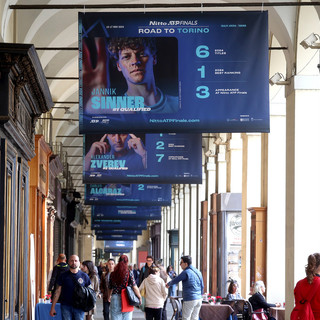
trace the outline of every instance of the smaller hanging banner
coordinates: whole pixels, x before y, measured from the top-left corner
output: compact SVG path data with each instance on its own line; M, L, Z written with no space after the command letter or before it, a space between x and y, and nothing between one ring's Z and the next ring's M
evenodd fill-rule
M92 205L92 221L96 222L105 220L106 219L124 219L128 220L133 219L133 220L137 219L154 220L161 220L161 206L108 206Z
M137 235L97 235L96 238L96 240L137 240Z
M146 229L147 227L147 221L145 220L107 220L102 223L92 223L91 225L91 229L93 230L106 229L104 230L113 229L124 229L122 228L129 229Z
M101 235L137 235L141 235L142 233L142 229L133 229L135 230L129 229L115 229L111 230L95 230L95 234L100 236Z
M201 134L178 134L174 133L164 134L145 134L137 133L105 134L86 135L84 137L84 171L83 182L86 183L189 183L202 183L202 139Z
M124 241L122 240L112 241L108 240L110 241L105 241L104 244L105 250L108 249L133 249L133 241Z
M171 185L161 184L160 185L156 184L92 184L88 185L85 185L85 204L98 205L124 205L147 206L167 206L171 205Z

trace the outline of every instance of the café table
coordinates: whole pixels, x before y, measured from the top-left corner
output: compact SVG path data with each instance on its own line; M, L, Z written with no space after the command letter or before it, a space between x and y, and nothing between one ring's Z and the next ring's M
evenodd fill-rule
M276 319L277 320L284 320L285 318L285 308L281 307L271 307L270 310L270 315Z
M224 304L202 304L199 316L201 320L226 320L230 318L230 316L234 311L230 305Z
M60 305L59 303L56 304L55 309L57 314L53 317L52 318L49 314L52 304L50 303L38 303L35 308L35 320L44 320L51 319L58 320L62 320Z

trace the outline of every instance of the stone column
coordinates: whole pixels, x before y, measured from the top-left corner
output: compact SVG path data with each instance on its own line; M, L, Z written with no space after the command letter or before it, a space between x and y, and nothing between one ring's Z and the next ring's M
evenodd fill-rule
M196 262L197 252L197 241L198 237L197 228L197 212L198 208L197 197L197 185L195 184L191 184L189 193L190 193L189 197L190 203L190 219L189 232L188 230L189 236L189 240L188 238L189 244L189 248L190 248L189 252L191 256Z
M183 211L184 215L184 227L183 225L184 233L184 253L190 255L190 245L189 241L190 237L190 227L193 223L191 219L190 208L190 191L189 186L187 183L186 185L182 185L182 188L184 196L183 203L184 203L184 207Z
M320 186L319 182L320 178L320 145L318 142L320 135L320 128L319 124L320 114L319 101L320 103L320 77L319 76L296 76L292 78L291 86L287 88L286 95L287 99L286 148L286 260L286 282L286 309L291 310L294 304L293 295L293 290L297 281L305 276L304 267L306 265L308 255L315 252L319 252L319 225L317 222L319 218L319 211L317 208L320 191Z

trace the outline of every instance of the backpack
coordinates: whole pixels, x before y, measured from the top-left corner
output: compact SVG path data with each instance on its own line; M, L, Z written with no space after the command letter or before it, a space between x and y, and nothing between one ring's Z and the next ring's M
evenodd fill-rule
M317 291L318 290L320 281L318 281L318 285L313 286L312 290L310 291L309 292L307 298L299 301L299 304L296 305L292 311L290 316L290 320L315 320L312 308L311 307L310 302L314 296Z
M73 293L73 307L81 310L87 312L91 310L95 307L96 301L96 296L95 292L90 286L86 287L81 285L76 281L74 276L72 276L73 282L74 280L75 285Z

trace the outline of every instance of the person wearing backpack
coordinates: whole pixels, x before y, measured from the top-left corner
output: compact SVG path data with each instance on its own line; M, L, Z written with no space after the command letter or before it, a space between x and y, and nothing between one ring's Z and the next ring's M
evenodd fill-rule
M82 262L81 266L81 270L87 274L88 274L89 277L91 282L91 285L95 292L97 297L99 294L99 279L97 274L95 270L93 262L89 260L86 260ZM94 318L92 316L95 312L96 306L95 308L85 313L86 319L86 320L90 320Z
M294 290L295 302L295 307L292 312L290 319L293 320L297 319L306 320L320 319L320 253L315 253L308 256L308 263L305 269L306 274L305 278L297 282Z
M51 298L53 298L55 290L56 290L56 284L58 277L59 279L60 274L69 270L69 267L67 263L66 262L66 255L62 253L60 253L57 259L56 264L53 269L48 287L48 292L51 292Z
M79 269L80 265L79 257L76 255L71 255L68 262L69 266L69 270L61 274L57 281L57 285L51 308L49 313L52 318L56 315L55 306L61 294L61 310L62 320L83 320L85 312L83 310L73 307L73 298L74 290L77 284L87 287L90 286L91 282L88 275L84 272Z

